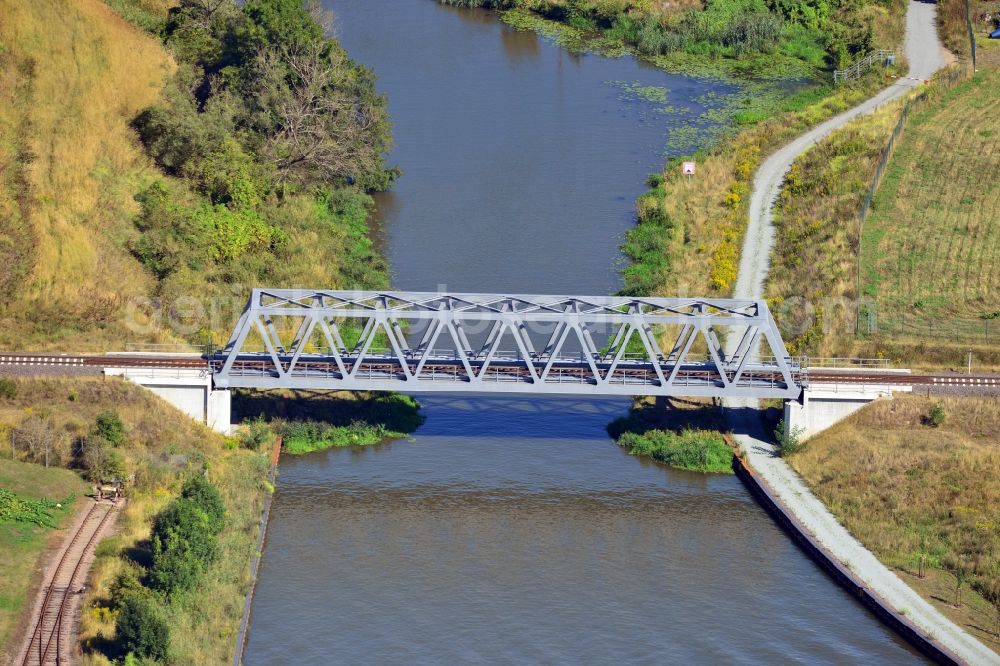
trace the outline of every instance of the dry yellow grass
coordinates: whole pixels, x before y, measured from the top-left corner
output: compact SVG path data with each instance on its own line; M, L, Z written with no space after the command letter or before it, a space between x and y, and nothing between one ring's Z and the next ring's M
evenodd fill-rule
M946 398L939 401L947 418L939 428L928 425L926 419L937 400L914 396L897 396L892 400L879 401L807 442L803 451L790 457L789 462L844 525L886 564L901 571L905 580L943 612L993 648L1000 648L996 632L997 611L966 585L961 608L954 607L956 578L949 572L955 559L970 571L972 587L1000 582L1000 398ZM922 560L929 573L925 579L917 578Z
M661 295L681 295L728 294L734 286L742 237L747 224L750 186L754 172L764 156L806 129L852 106L870 95L881 82L868 80L855 87L845 87L826 97L752 126L725 141L698 160L696 179L688 181L676 167L665 171L661 206L674 224L670 241L669 276L658 290Z
M32 2L0 0L0 39L11 58L25 65L18 80L0 81L0 88L19 91L3 112L4 146L17 127L25 131L25 147L34 158L21 165L30 188L30 203L27 207L31 231L14 240L24 253L31 253L29 274L16 299L0 312L0 344L14 345L25 341L14 333L28 331L34 345L52 346L79 327L103 330L115 337L119 310L129 298L147 292L152 282L122 246L131 229L130 218L137 208L133 195L152 169L128 124L132 116L155 100L174 65L157 41L123 20L99 0L39 0ZM0 210L11 210L10 188L0 191Z

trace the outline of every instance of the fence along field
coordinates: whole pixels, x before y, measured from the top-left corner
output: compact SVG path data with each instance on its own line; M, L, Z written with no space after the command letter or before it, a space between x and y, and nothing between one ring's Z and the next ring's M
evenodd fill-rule
M872 313L860 322L861 333L879 333L915 339L949 339L962 344L996 344L1000 339L1000 280L997 269L1000 258L1000 223L995 212L1000 188L996 179L1000 166L996 120L1000 105L1000 70L988 69L915 107L895 149L865 224L862 240L861 277L864 294L876 300Z

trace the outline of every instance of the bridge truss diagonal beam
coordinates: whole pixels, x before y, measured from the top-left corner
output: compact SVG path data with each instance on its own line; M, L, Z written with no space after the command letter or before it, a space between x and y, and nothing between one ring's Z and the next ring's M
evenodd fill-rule
M255 289L225 348L210 358L217 387L292 388L343 390L455 391L778 398L798 398L806 379L802 369L790 359L766 303L762 300L410 292ZM727 353L726 340L740 341ZM770 355L756 351L765 344Z

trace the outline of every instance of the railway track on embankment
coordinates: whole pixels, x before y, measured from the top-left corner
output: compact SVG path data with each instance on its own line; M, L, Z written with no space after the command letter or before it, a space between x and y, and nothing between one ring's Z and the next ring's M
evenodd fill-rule
M72 663L75 650L76 614L80 598L79 593L86 579L96 544L111 522L118 506L105 500L92 504L78 525L74 525L72 535L64 545L54 568L46 574L45 584L31 619L31 632L21 651L21 658L15 663L21 666L65 666Z
M31 376L36 375L53 375L98 374L105 368L197 369L212 372L213 363L195 354L182 355L122 354L82 355L51 353L0 353L0 374ZM812 368L803 370L802 377L809 385L860 385L883 386L888 388L908 386L928 389L933 393L970 394L989 394L1000 393L1000 374L962 374L954 372L912 373L889 369L868 369L864 370L821 368ZM513 366L505 369L512 375L527 375L525 368ZM459 374L463 369L455 364L454 371ZM264 372L264 364L257 363L260 371ZM451 366L439 366L442 372ZM372 368L382 368L375 362ZM372 361L365 359L366 365Z

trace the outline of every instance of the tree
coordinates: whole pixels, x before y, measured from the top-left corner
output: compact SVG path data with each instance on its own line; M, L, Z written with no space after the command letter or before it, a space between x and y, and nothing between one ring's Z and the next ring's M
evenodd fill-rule
M141 595L129 595L122 602L116 624L116 635L124 652L154 659L162 660L166 658L169 650L169 627L159 613L150 599Z
M226 509L219 491L202 475L197 475L188 479L182 488L181 497L192 502L207 515L209 529L214 533L218 533L224 528Z
M133 563L127 563L121 572L116 576L109 589L109 598L111 606L116 609L121 609L129 598L135 596L148 596L151 592L144 587L140 579L140 568Z
M254 79L256 86L254 98L258 104L255 117L260 133L266 137L262 152L275 166L279 180L289 180L303 184L320 184L330 180L365 179L380 171L382 154L388 149L388 123L383 99L372 91L370 72L349 62L346 53L330 41L314 41L295 48L282 44L260 50L257 56Z
M244 13L246 20L239 34L241 46L247 59L251 59L257 51L278 45L283 45L295 49L320 42L324 40L324 31L329 28L327 14L323 12L321 6L313 0L306 3L301 0L247 0L244 6Z
M945 568L951 572L954 576L956 585L955 590L955 601L954 605L957 609L962 606L961 592L967 580L969 573L969 566L965 558L959 555L949 555L943 562Z
M126 474L125 462L122 454L118 451L103 437L96 435L92 435L81 442L81 450L80 463L85 471L87 479L94 482L116 478L124 478Z
M105 410L97 415L93 432L111 444L117 446L123 443L125 439L125 427L118 414L112 410Z
M26 451L28 459L33 462L42 463L47 467L50 463L57 464L61 461L65 452L57 432L56 427L52 420L43 416L32 415L25 419L13 432L12 437L19 450Z
M153 588L167 594L194 588L207 564L199 546L202 542L191 542L177 532L170 532L154 542L153 557L153 565L150 571L150 583ZM205 534L204 539L210 539L209 535ZM212 553L214 558L214 542Z
M167 593L192 588L205 568L215 559L217 552L217 541L210 517L195 501L182 497L169 504L155 517L151 536L153 556L153 564L150 574L150 582L154 588Z

